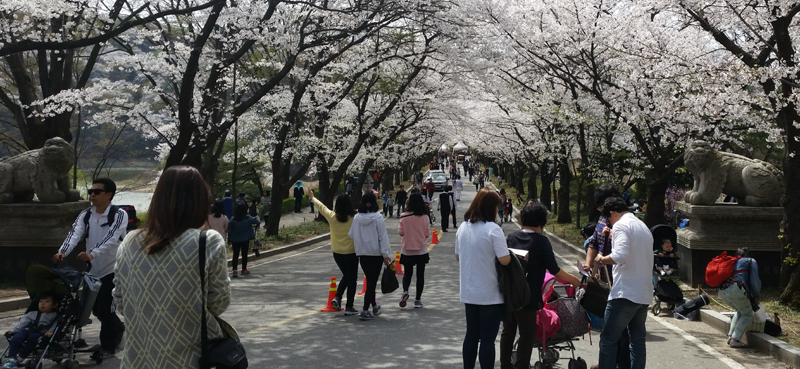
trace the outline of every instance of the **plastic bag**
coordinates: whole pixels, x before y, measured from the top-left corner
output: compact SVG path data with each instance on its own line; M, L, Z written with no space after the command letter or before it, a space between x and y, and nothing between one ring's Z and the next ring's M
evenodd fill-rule
M386 266L383 273L381 280L381 293L386 294L393 292L399 288L399 283L397 280L395 271Z

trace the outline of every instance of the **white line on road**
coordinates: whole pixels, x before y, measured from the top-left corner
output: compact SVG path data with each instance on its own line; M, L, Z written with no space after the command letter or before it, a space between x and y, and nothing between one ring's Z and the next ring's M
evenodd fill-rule
M680 328L672 324L657 316L649 316L654 320L681 336L684 339L693 343L704 351L713 356L732 369L746 369L746 367L742 365L701 341L695 337L689 334Z

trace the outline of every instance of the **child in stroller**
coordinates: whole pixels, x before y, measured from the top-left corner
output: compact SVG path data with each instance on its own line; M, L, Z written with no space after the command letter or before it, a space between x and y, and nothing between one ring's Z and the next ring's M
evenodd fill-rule
M10 338L7 356L3 368L16 368L18 365L18 360L24 360L29 354L35 350L42 336L48 337L52 337L53 333L58 322L58 313L55 311L59 304L60 298L55 293L47 292L40 296L38 304L38 310L26 313L13 328L5 333L6 337Z
M673 274L677 268L676 258L671 239L666 238L661 240L661 247L657 250L654 251L655 266L659 274L663 276Z

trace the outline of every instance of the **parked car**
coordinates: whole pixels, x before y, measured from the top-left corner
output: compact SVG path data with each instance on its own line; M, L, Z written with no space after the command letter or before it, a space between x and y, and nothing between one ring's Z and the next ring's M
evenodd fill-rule
M448 179L444 171L438 170L430 170L427 174L424 181L427 182L431 177L433 180L433 182L437 191L443 191L444 187L448 185Z

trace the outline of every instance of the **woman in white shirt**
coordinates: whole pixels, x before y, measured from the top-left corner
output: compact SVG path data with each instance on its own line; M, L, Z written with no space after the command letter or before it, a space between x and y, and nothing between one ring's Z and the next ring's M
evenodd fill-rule
M482 369L494 368L495 360L495 342L502 317L504 300L499 288L495 259L504 266L511 262L503 231L495 222L498 208L503 201L497 193L483 187L477 194L464 216L464 221L456 234L455 248L456 258L459 262L460 276L460 292L461 300L465 305L467 329L462 349L464 369L473 369L478 358Z

